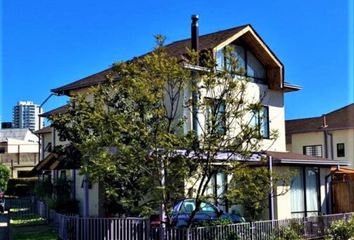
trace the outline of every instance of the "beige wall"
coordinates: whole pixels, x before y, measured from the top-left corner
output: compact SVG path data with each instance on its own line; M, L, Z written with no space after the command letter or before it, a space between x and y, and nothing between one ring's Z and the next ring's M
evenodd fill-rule
M348 161L352 165L349 167L354 167L354 129L344 129L342 130L334 130L328 131L327 139L328 145L328 158L336 160L343 160ZM325 157L324 140L325 136L323 131L318 132L300 133L291 135L292 143L287 145L287 150L293 152L303 154L303 146L310 145L322 145L323 157ZM345 157L337 157L337 143L344 143L345 147Z
M320 145L322 146L322 150L323 156L324 158L324 151L325 153L324 144L324 133L322 132L313 132L311 133L307 133L293 134L292 137L292 141L291 148L292 152L296 153L303 154L303 146L314 145Z
M287 219L292 217L291 212L291 198L290 185L283 186L279 185L275 187L275 193L280 196L277 196L274 200L274 206L275 218L278 219ZM326 196L329 196L326 194L325 187L325 177L329 174L330 170L330 167L324 167L319 169L321 170L319 172L320 176L320 208L322 213L326 213ZM281 173L294 171L295 167L285 166L278 166L273 168L275 173L276 172ZM285 192L285 195L280 193Z
M30 142L14 139L12 139L8 138L7 145L7 152L10 153L19 153L17 152L24 153L37 153L38 151L38 143Z
M98 216L100 215L99 190L99 184L97 183L93 183L91 189L89 189L89 216ZM83 214L84 200L84 188L82 187L83 175L79 175L79 171L76 171L76 185L75 183L76 189L76 198L79 202L79 212L81 216Z
M284 91L279 91L271 90L265 85L253 83L247 83L247 93L244 98L247 103L255 103L261 101L263 105L269 107L269 127L270 131L274 130L278 130L279 137L275 140L263 140L261 144L261 150L280 151L286 151L285 140L285 130L284 97ZM184 90L183 95L183 101L181 101L180 108L178 116L184 115L185 119L186 119L184 127L185 132L192 130L192 114L190 109L185 108L184 109L182 105L190 100L191 94L189 90ZM199 123L198 130L200 134L206 125L205 120L206 115L203 110L199 109L198 119ZM202 90L200 97L209 97L214 98L218 95L218 90L213 91L213 93L208 92L208 93ZM238 124L231 127L231 133L229 133L231 136L236 135L239 130ZM244 123L248 122L252 115L251 111L250 114L245 116Z
M334 159L337 160L346 160L350 162L351 166L350 167L354 168L354 129L344 129L346 130L341 130L331 131L331 132L333 136L333 145ZM345 147L345 156L343 157L338 157L337 154L337 144L339 143L344 143Z

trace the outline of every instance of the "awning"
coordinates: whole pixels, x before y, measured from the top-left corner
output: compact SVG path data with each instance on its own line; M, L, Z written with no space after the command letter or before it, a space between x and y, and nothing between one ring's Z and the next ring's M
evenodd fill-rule
M331 168L331 172L333 173L340 174L354 174L354 169L345 167L342 167L338 168Z
M268 157L272 157L273 163L294 165L310 165L331 166L346 166L350 165L348 161L341 161L329 159L327 159L311 156L296 153L288 152L282 152L266 151L265 153Z
M44 172L42 171L47 171L54 170L59 163L58 155L54 153L49 153L46 157L35 166L32 171L34 174L38 174Z

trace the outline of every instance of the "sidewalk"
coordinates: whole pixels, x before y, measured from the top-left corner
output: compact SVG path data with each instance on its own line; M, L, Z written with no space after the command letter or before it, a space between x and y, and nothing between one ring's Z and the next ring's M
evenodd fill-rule
M8 217L8 213L6 210L5 213L0 213L0 240L9 240L9 228L8 223L9 225Z

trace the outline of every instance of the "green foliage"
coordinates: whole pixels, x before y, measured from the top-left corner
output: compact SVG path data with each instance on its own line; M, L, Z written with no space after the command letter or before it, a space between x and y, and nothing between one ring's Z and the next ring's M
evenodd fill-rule
M37 182L37 178L20 178L16 179L9 179L7 189L5 192L5 194L12 196L16 196L20 197L33 195L36 182Z
M245 216L248 220L253 221L261 219L262 213L267 207L270 191L271 193L271 180L275 185L280 183L287 185L290 181L292 175L288 172L279 173L277 174L273 172L271 173L267 167L251 167L246 165L242 165L235 169L232 176L233 176L229 185L230 188L226 196L230 202L234 204L238 204L242 205L245 211Z
M248 101L245 97L249 79L243 76L241 82L238 74L243 72L231 49L226 49L224 54L229 67L216 71L216 63L210 52L197 53L192 51L184 58L191 66L198 61L205 70L196 72L191 70L174 57L170 57L163 46L164 37L156 36L157 46L151 53L128 61L114 64L106 82L90 89L84 94L72 94L67 113L56 116L51 116L53 125L57 129L61 139L71 141L73 149L80 153L80 158L70 157L70 153L65 161L80 159L81 173L87 174L91 182L100 182L105 190L106 208L110 214L139 215L148 215L163 202L168 213L175 200L184 196L187 180L189 185L188 194L197 199L197 207L193 214L198 210L200 201L205 195L210 179L219 171L233 173L244 164L236 164L232 157L220 162L217 158L218 153L225 151L236 153L241 160L247 159L260 148L260 126L251 124L261 109L261 103L257 100ZM186 131L185 121L191 121L190 117L195 106L200 114L198 124L202 132ZM273 134L270 139L274 140L277 134ZM191 98L191 95L201 97Z
M10 176L10 172L9 168L2 164L0 164L0 190L2 190L4 192L7 188L8 183Z
M327 233L326 240L349 240L354 237L354 217L351 217L351 219L347 221L341 220L334 221L327 230Z
M302 232L302 228L299 224L295 223L293 223L289 226L281 226L274 230L271 237L271 240L300 240L305 239L301 236L300 232Z
M196 227L200 227L213 226L226 225L233 224L231 220L229 219L216 219L218 220L205 221L193 222L193 226Z
M56 240L58 239L58 235L54 229L48 225L39 225L25 226L20 225L16 226L12 226L11 228L12 232L11 235L13 239L20 240Z
M37 181L34 188L34 192L37 198L38 197L40 199L51 198L53 191L53 185L48 177L47 179L43 180Z
M241 240L241 239L236 232L229 232L231 233L227 233L227 236L223 239L226 240Z

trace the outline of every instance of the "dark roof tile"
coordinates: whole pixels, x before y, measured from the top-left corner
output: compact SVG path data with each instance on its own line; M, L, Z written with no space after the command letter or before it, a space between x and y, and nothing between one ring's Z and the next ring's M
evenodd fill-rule
M68 105L63 105L65 106L61 106L50 111L44 113L39 116L43 117L49 117L51 115L61 114L67 112L68 110Z
M286 129L287 143L291 143L291 135L297 133L302 133L323 131L324 116L325 116L326 120L327 130L345 129L354 128L354 103L351 104L336 110L323 115L323 116L310 118L289 120L286 121Z
M57 88L50 90L53 92L60 94L68 94L69 91L97 85L107 80L107 75L113 75L114 78L114 72L109 68L107 69L79 80ZM237 27L199 36L199 45L200 51L211 49L215 47L219 44L225 41L246 27L251 25L245 25ZM190 48L191 43L190 38L185 40L176 41L165 46L168 54L175 57L179 58L183 58L183 55L187 53L187 48Z

